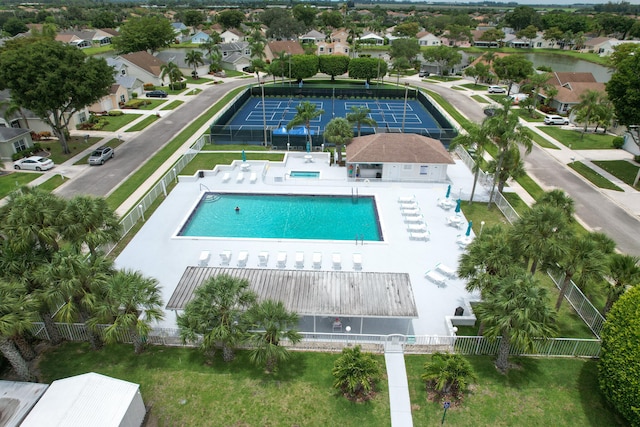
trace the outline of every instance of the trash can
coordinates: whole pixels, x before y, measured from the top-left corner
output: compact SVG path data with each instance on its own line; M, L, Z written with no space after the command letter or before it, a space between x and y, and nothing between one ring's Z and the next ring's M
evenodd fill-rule
M460 307L456 307L454 315L457 316L463 316L464 312L464 308Z
M198 177L200 178L204 178L204 171L200 170L199 172L198 170Z

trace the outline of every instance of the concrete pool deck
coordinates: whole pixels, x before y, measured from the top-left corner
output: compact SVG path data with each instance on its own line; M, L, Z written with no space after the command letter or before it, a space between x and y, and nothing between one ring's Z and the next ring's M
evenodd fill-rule
M437 205L438 200L445 197L447 186L451 184L451 199L468 199L474 177L459 159L447 169L450 182L437 183L348 181L345 167L330 166L327 153L312 153L311 162L304 152L289 152L283 162L248 161L244 165L237 160L231 165L219 166L213 171L206 171L204 177L181 177L177 185L118 257L116 261L117 267L134 269L159 280L164 304L168 302L186 267L199 265L202 251L209 251L210 257L206 261L208 266L221 266L220 252L231 251L230 266L236 267L240 251L248 251L247 267L276 269L278 252L287 252L286 269L294 269L296 252L304 252L304 269L313 270L312 257L315 252L322 253L321 270L332 271L332 253L340 253L342 257L342 271L355 271L351 256L356 253L361 255L361 272L392 272L409 274L419 316L411 322L410 330L390 331L381 325L379 332L368 330L363 333L409 333L417 335L448 335L452 333L445 323L445 316L452 316L456 308L477 297L466 292L464 282L456 278L446 278L446 285L439 285L424 275L440 263L455 270L462 250L456 242L457 238L464 235L467 224L466 218L459 228L449 226L447 218L455 215L452 209L445 211ZM375 195L384 242L331 241L239 238L211 238L175 237L181 225L188 217L204 191L247 193L282 194ZM410 233L402 215L398 201L399 197L414 197L431 235L428 241L411 239ZM291 178L287 175L291 171L320 171L320 179ZM176 329L175 313L167 310L165 319L156 326ZM486 200L488 196L485 189L478 185L474 200ZM266 266L259 266L259 252L269 252L269 259ZM237 178L241 172L244 178L240 183ZM336 218L337 222L349 219Z

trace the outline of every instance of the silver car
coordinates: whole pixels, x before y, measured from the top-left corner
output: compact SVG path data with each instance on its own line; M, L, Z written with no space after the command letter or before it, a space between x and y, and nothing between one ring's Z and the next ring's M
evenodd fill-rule
M91 165L101 165L111 158L113 158L116 152L110 147L104 146L98 148L89 156L88 163Z
M19 170L26 170L45 171L54 168L54 162L47 158L39 156L32 156L30 157L24 158L14 162L14 169Z

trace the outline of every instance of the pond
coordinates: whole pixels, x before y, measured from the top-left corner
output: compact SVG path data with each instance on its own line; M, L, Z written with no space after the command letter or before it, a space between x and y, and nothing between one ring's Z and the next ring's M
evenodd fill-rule
M607 83L611 77L611 72L609 68L601 65L575 58L562 55L558 55L546 53L527 53L523 54L528 60L533 62L535 68L542 66L548 66L555 72L591 72L594 76L597 82Z

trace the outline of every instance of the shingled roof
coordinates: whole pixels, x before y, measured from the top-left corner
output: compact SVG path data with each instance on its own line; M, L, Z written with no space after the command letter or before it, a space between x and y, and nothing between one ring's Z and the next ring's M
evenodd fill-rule
M398 133L380 133L354 138L346 148L346 158L348 163L405 163L438 164L454 164L452 157L439 140L416 134Z
M165 62L154 56L145 51L136 52L122 55L120 57L156 76L160 76L162 71L161 69L162 65L166 65Z

